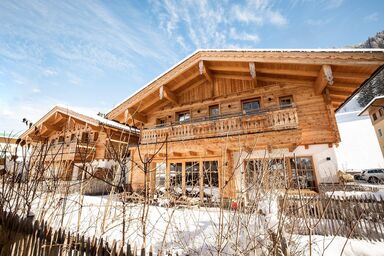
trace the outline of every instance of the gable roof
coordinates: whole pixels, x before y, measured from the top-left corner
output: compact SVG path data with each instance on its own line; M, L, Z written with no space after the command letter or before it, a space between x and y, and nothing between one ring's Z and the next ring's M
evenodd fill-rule
M62 114L89 124L95 126L105 126L116 129L124 131L134 133L138 133L137 129L135 129L129 126L125 125L119 123L102 117L97 115L88 114L86 115L77 110L74 109L67 106L55 105L51 110L35 123L27 130L22 134L21 133L20 138L24 139L30 134L35 131L35 129L41 125L50 118L57 113L61 113Z
M116 119L117 116L122 115L122 112L140 102L151 99L157 94L160 87L166 85L171 82L183 73L187 73L193 66L197 67L199 61L216 62L240 62L247 63L251 62L258 63L262 63L296 65L306 65L312 68L315 66L319 71L322 65L333 65L338 66L342 65L354 67L350 72L356 72L356 67L365 67L364 72L369 74L362 78L355 87L349 87L346 95L337 92L333 96L338 100L334 107L340 108L350 96L355 94L363 82L367 80L374 71L384 64L384 49L244 49L238 50L226 49L216 50L207 49L205 50L197 50L151 81L129 97L125 99L114 107L107 115L107 119Z
M358 115L360 116L363 115L369 115L368 110L371 106L375 107L377 107L373 105L376 104L381 104L380 107L384 107L384 95L382 96L378 96L372 99L362 110Z

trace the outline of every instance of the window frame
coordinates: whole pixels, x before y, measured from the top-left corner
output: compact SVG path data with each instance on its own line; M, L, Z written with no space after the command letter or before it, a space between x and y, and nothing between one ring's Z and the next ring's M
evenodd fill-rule
M294 106L294 100L292 95L287 95L289 96L285 96L279 97L279 107L282 108L289 108ZM286 99L290 99L290 101L291 101L289 105L287 104L288 105L284 105L281 103L283 102L281 101Z
M210 118L215 118L221 115L221 111L220 106L219 104L214 104L216 105L210 105L208 108L208 113ZM212 115L212 114L211 110L215 108L217 108L218 112L218 114L216 115Z
M182 123L186 123L190 121L192 119L192 115L190 110L186 110L184 111L176 112L175 116L176 118L176 122ZM180 120L180 115L186 115L184 114L189 114L189 119L181 121Z
M257 112L261 110L261 98L259 97L255 97L257 98L246 99L241 101L241 103L242 113L246 114L253 113ZM245 110L244 108L244 104L251 103L251 102L255 102L257 101L258 103L258 107L259 105L258 109Z

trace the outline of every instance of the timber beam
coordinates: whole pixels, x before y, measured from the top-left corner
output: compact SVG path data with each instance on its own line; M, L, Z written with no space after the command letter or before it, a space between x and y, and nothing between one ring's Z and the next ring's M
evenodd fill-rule
M146 115L145 115L141 113L136 109L132 108L128 108L128 116L131 116L132 118L133 119L143 123L146 123L147 122L147 118Z
M256 87L257 86L256 71L255 63L251 62L250 64L249 62L249 69L250 75L252 80L251 80L254 87Z
M160 100L164 100L164 99L169 101L175 104L175 105L179 105L178 98L178 97L165 86L164 85L159 88L159 92Z
M322 66L320 70L314 86L315 94L319 96L328 85L333 85L333 77L332 70L330 65L322 65Z

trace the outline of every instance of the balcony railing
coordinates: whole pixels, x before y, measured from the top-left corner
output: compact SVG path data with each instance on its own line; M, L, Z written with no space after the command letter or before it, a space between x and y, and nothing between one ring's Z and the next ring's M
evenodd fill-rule
M187 122L178 122L167 125L163 125L141 130L141 144L162 142L166 140L171 141L187 140L205 138L249 134L268 131L291 129L298 128L298 124L297 111L295 107L291 106L292 107L280 108L269 108L250 112L246 112L224 115L213 117L206 117L188 120Z
M86 159L93 158L95 151L95 143L85 143L75 140L70 142L59 142L54 144L48 145L48 150L46 151L45 160L48 161L52 160L56 161L65 160L76 160L80 161Z

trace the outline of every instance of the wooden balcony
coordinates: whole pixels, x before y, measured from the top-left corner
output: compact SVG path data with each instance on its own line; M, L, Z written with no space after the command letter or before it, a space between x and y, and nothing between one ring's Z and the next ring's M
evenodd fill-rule
M45 156L45 161L62 161L69 160L77 162L85 161L89 161L93 159L95 155L95 151L96 151L94 143L84 143L76 141L70 142L64 142L48 145L48 149Z
M242 135L270 131L274 131L298 128L298 124L297 111L295 107L290 107L286 108L276 108L262 109L257 111L246 113L240 113L218 116L213 118L211 117L207 117L189 120L188 122L180 123L175 123L165 126L143 129L141 132L141 143L145 144L156 143L165 141L168 135L168 141L177 141L226 136Z

